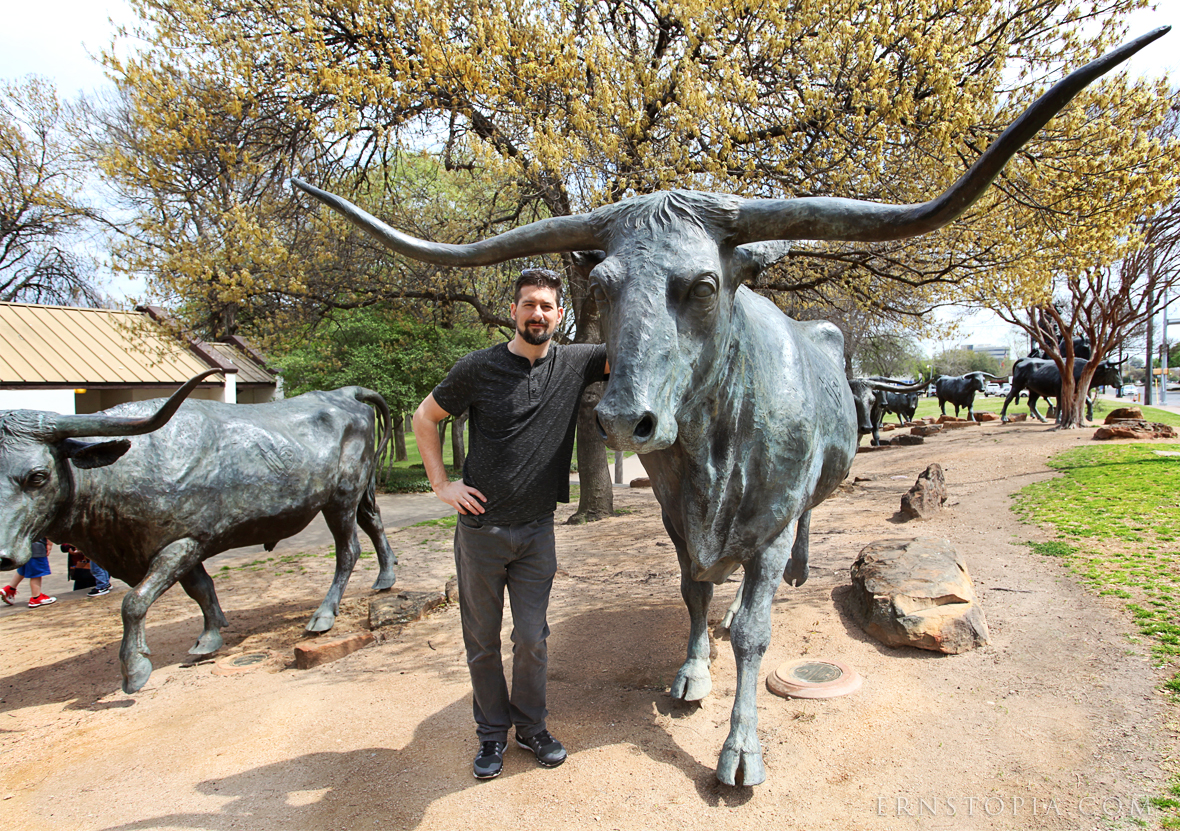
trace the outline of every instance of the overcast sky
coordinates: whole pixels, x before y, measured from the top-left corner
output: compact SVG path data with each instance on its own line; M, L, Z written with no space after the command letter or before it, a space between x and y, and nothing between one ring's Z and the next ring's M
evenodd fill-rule
M133 25L135 18L127 4L118 0L10 0L4 13L4 24L0 29L0 78L14 78L33 73L53 79L61 92L66 95L90 91L108 82L93 57L109 46L115 30L113 24ZM1163 40L1150 46L1131 59L1128 66L1135 73L1154 76L1165 74L1180 78L1180 32L1179 28ZM1004 345L1011 341L1011 329L988 312L973 314L961 329L970 334L958 341L976 344ZM1180 24L1180 0L1160 0L1154 10L1137 13L1130 22L1130 36L1138 36L1159 26ZM928 350L940 345L926 344Z

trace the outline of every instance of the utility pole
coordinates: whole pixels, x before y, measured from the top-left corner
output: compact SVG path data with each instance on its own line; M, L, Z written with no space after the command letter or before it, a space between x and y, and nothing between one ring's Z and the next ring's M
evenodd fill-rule
M1149 311L1146 338L1146 363L1144 391L1144 404L1150 406L1153 402L1152 392L1154 381L1154 361L1153 338L1155 322L1153 308L1153 287L1151 283L1151 274L1153 270L1149 262L1149 287L1147 293L1147 307Z
M1160 403L1163 407L1168 404L1167 390L1168 374L1168 323L1167 314L1168 298L1166 287L1163 291L1163 300L1161 314L1161 374Z

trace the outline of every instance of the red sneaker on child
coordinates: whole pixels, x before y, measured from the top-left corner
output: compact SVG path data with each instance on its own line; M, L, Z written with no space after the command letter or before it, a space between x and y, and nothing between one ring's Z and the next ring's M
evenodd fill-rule
M0 591L0 598L6 605L13 605L16 593L15 588L9 585L5 585Z
M56 597L47 596L43 593L38 596L30 599L28 606L30 608L36 608L54 603L56 601Z

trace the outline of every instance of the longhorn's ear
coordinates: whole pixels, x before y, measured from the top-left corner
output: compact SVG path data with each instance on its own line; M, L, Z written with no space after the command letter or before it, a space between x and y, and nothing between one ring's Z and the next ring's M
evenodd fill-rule
M66 439L61 442L59 446L66 457L70 459L74 466L80 469L90 469L112 465L130 449L131 443L128 439L123 439L101 442L84 442L74 439Z
M789 240L770 240L740 245L734 249L735 253L747 268L752 270L746 278L752 280L763 270L787 258L792 252L796 246L796 242Z

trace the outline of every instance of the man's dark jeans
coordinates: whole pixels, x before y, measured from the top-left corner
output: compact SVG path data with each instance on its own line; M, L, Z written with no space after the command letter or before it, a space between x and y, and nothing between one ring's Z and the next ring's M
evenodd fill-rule
M552 514L534 521L509 525L487 525L474 516L460 515L456 526L455 555L462 627L473 691L473 710L480 741L507 741L509 728L515 724L518 736L528 738L546 729L547 638L549 633L546 615L556 564ZM504 589L507 587L513 622L511 638L513 642L512 692L509 696L501 658L501 634Z

